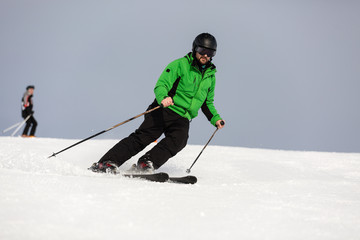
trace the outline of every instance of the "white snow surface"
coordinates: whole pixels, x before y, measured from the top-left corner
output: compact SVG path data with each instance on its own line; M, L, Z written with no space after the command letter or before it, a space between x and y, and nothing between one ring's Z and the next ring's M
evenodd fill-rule
M262 239L302 239L359 239L360 233L360 153L348 153L305 152L241 148L237 147L208 146L190 172L198 177L198 183L194 185L149 182L144 180L130 179L116 175L93 173L86 169L115 144L118 140L90 140L49 159L51 154L75 143L78 140L35 138L31 139L0 137L0 239L142 239ZM182 176L204 146L189 145L157 171L165 171L172 176ZM119 168L126 171L141 155L137 155Z

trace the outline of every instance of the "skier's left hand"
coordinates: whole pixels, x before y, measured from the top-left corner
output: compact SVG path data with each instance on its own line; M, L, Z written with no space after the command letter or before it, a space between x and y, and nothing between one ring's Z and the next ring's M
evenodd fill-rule
M216 123L216 125L218 129L222 129L225 125L225 121L221 119L222 120L218 120ZM221 124L222 123L224 124Z

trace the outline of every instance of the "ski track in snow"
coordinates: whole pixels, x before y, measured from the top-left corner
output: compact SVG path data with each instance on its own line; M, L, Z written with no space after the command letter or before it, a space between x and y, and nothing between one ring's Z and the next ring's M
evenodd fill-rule
M105 174L95 174L86 169L118 141L116 140L91 140L66 151L53 158L47 159L51 154L73 144L78 140L35 138L31 139L0 137L0 239L166 239L348 239L360 239L360 153L337 153L288 151L212 146L208 146L190 172L198 177L198 183L194 185L186 185L167 183L156 183ZM203 147L189 145L160 169L174 177L185 175L185 171L192 163ZM141 153L122 165L121 169L126 170L136 161Z

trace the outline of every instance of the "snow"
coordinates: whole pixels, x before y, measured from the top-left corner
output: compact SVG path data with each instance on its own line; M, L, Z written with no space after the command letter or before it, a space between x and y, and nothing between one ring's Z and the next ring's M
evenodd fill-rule
M186 185L167 183L157 183L105 174L95 174L86 169L118 141L116 140L90 140L49 159L48 156L76 142L77 140L39 138L25 139L18 137L0 137L0 239L164 239L308 239L360 239L360 153L303 152L244 148L234 147L208 146L192 169L192 173L198 177L198 183L194 185ZM204 146L189 145L160 169L174 176L182 176ZM120 169L127 170L139 155L127 161Z

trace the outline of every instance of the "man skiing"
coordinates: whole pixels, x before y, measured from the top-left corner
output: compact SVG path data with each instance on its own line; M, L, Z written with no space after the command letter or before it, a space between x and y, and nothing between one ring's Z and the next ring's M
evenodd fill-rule
M98 162L93 164L89 169L95 172L116 172L116 169L133 156L140 152L148 145L156 140L164 133L165 137L150 150L140 157L137 164L133 166L133 170L140 172L150 172L161 167L170 158L174 156L187 145L190 120L196 117L200 108L212 124L219 129L224 128L221 123L222 119L214 106L215 76L216 68L211 59L216 55L217 43L215 37L208 33L202 33L196 37L193 42L192 51L185 56L170 63L165 69L158 80L154 89L155 99L148 109L152 109L160 105L162 107L146 115L144 120L138 129L127 137L123 139L108 151Z
M25 127L23 131L22 137L35 137L35 133L37 125L37 122L34 117L33 104L33 103L32 99L34 91L34 85L29 85L31 86L27 86L26 91L23 96L22 99L22 116L25 120L30 114L30 116L26 123ZM31 126L30 134L28 135L29 130Z

